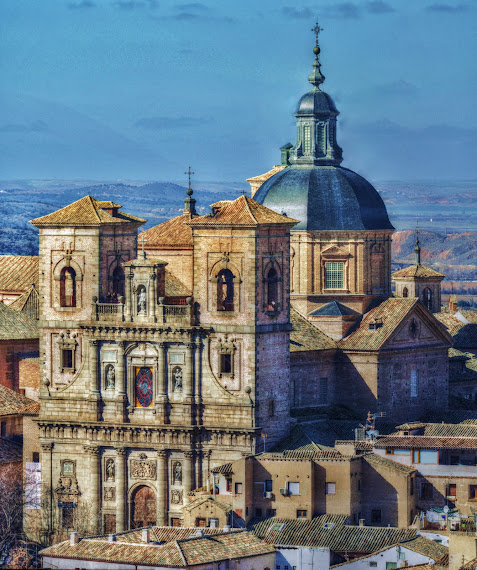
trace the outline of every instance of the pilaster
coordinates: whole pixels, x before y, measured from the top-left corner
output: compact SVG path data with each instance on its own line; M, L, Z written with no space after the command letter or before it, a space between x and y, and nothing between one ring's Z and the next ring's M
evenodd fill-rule
M88 497L90 505L91 520L90 521L90 526L92 534L97 534L100 530L100 454L101 448L98 446L85 446L85 450L89 456L89 476L90 486L88 490Z
M115 448L116 454L116 532L122 532L127 530L126 511L126 498L127 494L126 475L126 449L122 447Z
M167 476L168 471L167 466L167 460L168 454L167 450L158 450L157 453L158 462L157 469L157 495L156 499L157 503L157 526L166 526L168 523L167 516L168 504L167 483L168 485Z

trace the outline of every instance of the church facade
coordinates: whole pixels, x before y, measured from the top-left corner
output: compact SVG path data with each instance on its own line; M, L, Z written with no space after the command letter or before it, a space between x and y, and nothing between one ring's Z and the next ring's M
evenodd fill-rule
M42 452L43 512L42 531L45 542L82 518L88 520L87 532L116 532L152 524L180 525L190 492L203 486L212 468L254 454L262 439L270 446L284 438L301 410L343 404L358 412L385 411L398 421L412 419L427 409L447 405L449 336L417 298L391 298L390 245L393 230L378 192L358 174L341 167L342 152L336 141L337 110L331 98L319 88L322 82L317 45L311 83L314 89L302 97L297 108L297 143L282 148L282 164L263 176L251 179L253 199L245 196L211 205L212 213L199 217L190 188L183 215L139 234L138 229L146 221L121 211L121 205L88 197L32 222L40 231L40 352L42 359L41 411L38 422Z

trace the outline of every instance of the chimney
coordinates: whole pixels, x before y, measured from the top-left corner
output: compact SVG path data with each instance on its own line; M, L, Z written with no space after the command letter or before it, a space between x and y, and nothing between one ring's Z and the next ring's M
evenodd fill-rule
M364 527L365 525L365 519L361 518L360 520L359 518L359 525L360 527Z
M108 542L116 542L116 535L114 534L109 534L108 537Z
M150 536L150 532L148 528L142 530L142 538L143 542L148 543L149 543Z
M70 537L70 545L73 546L78 544L79 542L79 533L77 532L71 532Z

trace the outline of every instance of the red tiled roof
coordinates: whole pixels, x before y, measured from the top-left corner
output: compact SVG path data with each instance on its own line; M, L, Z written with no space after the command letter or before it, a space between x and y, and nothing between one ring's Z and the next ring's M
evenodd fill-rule
M39 280L39 260L38 256L27 256L5 255L0 255L0 291L24 292L30 290L32 283L38 288Z
M21 394L5 386L0 385L0 416L15 415L19 414L24 415L37 415L39 412L40 404Z
M39 337L38 321L17 310L9 307L0 302L0 340L27 339L35 339Z
M450 437L428 436L388 436L383 438L379 438L375 443L375 447L380 449L387 448L419 449L477 449L477 437Z
M233 201L223 201L215 203L211 206L215 213L205 215L193 218L190 222L191 227L204 225L208 226L223 225L232 225L255 226L262 224L285 224L293 227L299 221L280 214L279 214L257 202L247 196L243 195Z
M192 220L188 212L141 232L138 236L139 241L144 237L146 250L159 248L178 247L192 247L193 243L192 236L192 228L187 224Z
M290 334L290 351L294 352L320 350L333 349L337 347L336 342L320 330L299 313L295 309L291 308L290 313L290 319L292 327Z
M86 196L77 201L48 215L32 220L29 222L38 227L47 226L55 226L59 225L66 226L70 225L79 226L99 226L103 224L113 224L129 222L135 222L141 224L145 223L146 220L121 212L117 212L114 216L103 208L111 208L112 202L102 202L90 196ZM121 206L114 204L114 208Z
M446 276L428 267L423 265L419 265L415 264L397 271L392 274L392 279L399 278L413 277L426 278L438 278L442 279Z

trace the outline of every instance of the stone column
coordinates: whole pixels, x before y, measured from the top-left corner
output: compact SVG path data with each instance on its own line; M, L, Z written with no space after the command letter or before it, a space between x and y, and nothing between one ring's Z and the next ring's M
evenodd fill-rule
M100 523L100 483L101 479L100 472L101 467L100 462L100 446L87 446L86 449L89 455L89 476L90 486L89 490L90 512L90 526L92 534L96 534L101 532Z
M116 454L116 532L122 532L127 530L126 509L127 483L126 468L126 449L122 447L115 448Z
M93 340L89 339L89 361L90 383L90 396L94 399L99 398L98 375L98 346L99 344L97 340Z
M162 423L167 423L168 404L167 389L167 380L166 357L166 344L163 342L159 342L158 345L157 378L156 405L157 403L156 409Z
M202 403L201 386L201 353L202 343L200 338L197 338L195 345L195 391L194 389L195 399L196 403Z
M126 411L125 409L127 400L126 389L126 383L124 355L126 344L124 341L117 341L118 351L118 360L116 366L116 389L117 413L121 422L126 420Z
M44 544L49 544L49 537L54 530L53 519L53 492L52 469L52 456L53 442L41 442L41 461L42 493L41 528L40 532L41 542Z
M192 396L193 392L193 352L195 347L194 343L191 342L186 344L186 368L184 377L183 390L183 396L189 400Z
M189 502L188 495L195 487L194 466L194 455L195 455L193 450L189 450L184 452L184 456L183 483L184 494L183 499L183 503L186 504Z
M167 450L158 450L157 453L158 462L157 469L157 495L156 499L157 503L157 526L167 526L168 522L167 512L168 510L168 467L167 460L168 454Z
M155 284L156 276L153 272L149 279L148 296L148 314L151 319L155 322L156 318L155 317L156 297L155 292Z

